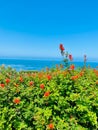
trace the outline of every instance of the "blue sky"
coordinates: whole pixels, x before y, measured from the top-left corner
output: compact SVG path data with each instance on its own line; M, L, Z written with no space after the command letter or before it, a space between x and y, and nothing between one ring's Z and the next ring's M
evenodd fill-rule
M67 51L73 55L73 57L82 57L85 53L89 58L93 57L94 58L98 58L98 0L1 0L0 3L0 57L5 56L36 57L61 57L59 49L59 43L63 43L66 51Z

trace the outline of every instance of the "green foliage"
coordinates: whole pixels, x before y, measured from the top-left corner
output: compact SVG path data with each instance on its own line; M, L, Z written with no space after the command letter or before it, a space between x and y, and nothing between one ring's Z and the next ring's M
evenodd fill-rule
M93 71L93 69L86 68L83 70L84 69L70 70L66 70L59 68L53 68L52 70L36 72L27 72L23 71L21 72L17 72L11 68L5 68L1 66L0 69L0 130L47 130L51 129L58 130L97 130L98 128L98 74L97 76L98 71L97 70ZM10 79L10 82L7 83L6 79ZM40 88L40 84L43 84L44 87ZM29 83L32 81L32 84ZM51 124L53 125L48 125Z

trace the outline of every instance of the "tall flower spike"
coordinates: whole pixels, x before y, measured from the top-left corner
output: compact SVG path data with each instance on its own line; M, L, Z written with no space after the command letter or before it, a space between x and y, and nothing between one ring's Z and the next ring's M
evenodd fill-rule
M61 52L61 54L63 57L65 53L64 50L65 50L63 44L61 44L60 43L59 48Z
M70 53L69 55L69 60L72 61L73 59L72 55Z
M59 44L61 45L59 47L61 51L64 51L65 50L63 44Z

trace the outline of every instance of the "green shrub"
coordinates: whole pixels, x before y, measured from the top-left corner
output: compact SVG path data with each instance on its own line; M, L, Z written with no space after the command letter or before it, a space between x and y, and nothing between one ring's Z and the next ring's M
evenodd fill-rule
M98 71L96 70L85 68L87 69L67 70L59 68L55 68L51 70L46 71L34 72L17 72L11 68L8 68L0 67L0 130L47 130L51 129L58 130L97 130L98 128Z

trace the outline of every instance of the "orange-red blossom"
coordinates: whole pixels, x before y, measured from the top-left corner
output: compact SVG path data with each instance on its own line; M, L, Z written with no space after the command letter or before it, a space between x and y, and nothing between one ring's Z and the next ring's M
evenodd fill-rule
M44 89L45 85L42 83L41 85L40 83L40 88L43 89Z
M52 76L51 75L47 75L47 79L50 80L51 80Z
M72 64L70 67L71 70L74 70L75 68L74 64L73 66Z
M6 80L7 85L10 81L10 79L8 77Z
M35 83L32 81L30 81L29 84L31 86Z
M23 79L20 75L19 81L22 82L23 82Z
M73 76L72 75L71 79L74 80L78 79L80 77L77 75Z
M48 126L49 129L52 130L54 129L54 126L51 122Z
M14 98L13 102L16 104L19 104L20 102L20 98Z
M1 82L0 87L4 88L5 86L6 85L2 83Z
M48 91L44 93L44 97L48 97L50 95L50 91Z

